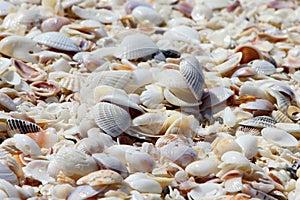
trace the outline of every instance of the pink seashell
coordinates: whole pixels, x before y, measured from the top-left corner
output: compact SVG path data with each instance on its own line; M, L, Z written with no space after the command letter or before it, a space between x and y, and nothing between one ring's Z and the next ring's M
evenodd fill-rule
M267 6L269 8L281 9L288 8L295 8L296 6L293 2L289 1L272 1L268 3Z
M186 2L180 2L174 6L174 10L175 9L179 11L185 15L185 16L190 17L191 17L192 9L193 11L193 6L190 4Z
M35 94L39 96L47 97L56 95L59 91L60 89L56 85L43 81L37 81L35 82L34 82L30 85Z
M54 16L56 17L49 18L42 22L41 26L41 30L44 32L54 31L58 31L62 28L61 27L70 23L71 23L71 20L65 17L58 16Z
M30 66L19 60L15 60L15 58L13 61L14 65L16 68L18 73L24 78L29 81L36 81L44 79L46 77L46 73L44 71L38 70Z

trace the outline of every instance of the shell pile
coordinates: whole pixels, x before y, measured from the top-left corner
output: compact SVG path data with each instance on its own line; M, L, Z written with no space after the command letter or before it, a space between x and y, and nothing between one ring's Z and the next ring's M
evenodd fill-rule
M1 199L102 199L106 200L137 199L195 200L208 199L282 199L297 200L300 196L300 29L299 23L300 13L299 1L260 0L256 1L238 0L113 0L109 1L91 0L0 0L0 198Z

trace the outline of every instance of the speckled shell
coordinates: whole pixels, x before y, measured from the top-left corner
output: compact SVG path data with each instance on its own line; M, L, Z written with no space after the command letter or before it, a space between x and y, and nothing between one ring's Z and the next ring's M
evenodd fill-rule
M34 37L34 39L33 40L38 43L45 45L49 47L64 51L77 52L79 51L79 49L73 41L65 35L61 33L57 32L46 32Z
M101 129L108 134L114 137L116 137L128 129L131 124L131 118L128 112L122 108L116 105L110 103L102 102L95 105L94 115L94 119L96 123L99 127Z
M158 52L158 47L148 36L141 34L131 34L133 35L129 35L124 38L123 39L121 43L117 48L115 52L115 56L118 58L124 58L129 60L133 60L146 57Z

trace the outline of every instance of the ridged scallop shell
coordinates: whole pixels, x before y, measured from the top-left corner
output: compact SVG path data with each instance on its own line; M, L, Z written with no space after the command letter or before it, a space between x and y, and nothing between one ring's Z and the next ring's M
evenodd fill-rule
M23 134L30 133L39 132L43 129L41 127L34 123L28 121L12 118L8 119L7 120L7 131L9 136L11 137L16 134Z
M275 66L271 63L267 61L263 60L253 60L250 64L252 68L253 69L255 70L258 76L269 75L275 74L276 70Z
M252 118L248 120L243 121L239 123L240 125L254 127L258 128L275 127L276 121L274 118L267 116L259 116Z
M37 63L37 59L33 54L41 51L41 48L32 40L26 37L20 36L8 36L6 37L0 41L0 52L5 55L14 58L27 62Z
M280 146L287 147L294 147L298 146L298 142L296 138L290 134L283 130L275 128L266 128L262 129L262 134L263 138L267 140Z
M291 104L290 100L285 96L279 92L272 89L268 89L267 92L276 99L276 102L278 110L282 111L283 113L287 113L286 112L288 108Z
M115 52L115 56L122 59L122 58L130 60L133 60L150 56L158 52L158 47L148 36L141 34L133 34L125 37L117 48Z
M131 14L138 22L143 23L149 23L157 26L163 23L164 20L163 19L153 8L151 8L144 6L138 6L133 10Z
M262 129L249 126L245 126L241 125L237 128L236 133L236 135L237 137L247 135L257 136L260 135L261 130Z
M279 123L293 123L293 121L286 115L279 110L276 110L272 111L272 117Z
M161 87L157 85L152 84L150 85L145 86L145 87L146 90L141 93L140 98L141 103L149 108L155 108L162 102L164 98L163 93L163 91Z
M199 61L194 56L190 55L186 55L182 57L181 60L179 67L180 71L183 75L187 82L191 91L194 95L197 101L198 100L199 101L201 99L203 91L204 85L204 75L202 71L202 67L200 65Z
M63 34L58 32L47 32L43 33L34 37L33 41L47 46L52 48L64 51L77 52L79 51L79 49L76 45L70 38Z
M110 103L102 102L95 105L94 115L94 119L96 123L99 127L101 129L108 134L114 137L116 137L125 131L130 127L131 123L131 118L128 112L122 108L116 105Z

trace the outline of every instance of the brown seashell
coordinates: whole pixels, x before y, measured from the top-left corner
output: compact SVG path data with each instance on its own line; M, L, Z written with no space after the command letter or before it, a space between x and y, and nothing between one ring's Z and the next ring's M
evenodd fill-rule
M260 50L253 46L245 45L237 47L235 51L238 52L242 52L242 58L240 62L240 64L243 64L248 63L253 60L259 59L263 59L263 56Z
M287 109L287 113L288 117L292 119L293 120L299 120L300 118L300 108L296 106L292 105L290 105Z
M43 81L37 81L30 84L30 85L34 93L39 96L45 97L54 96L58 93L60 89L56 85Z

